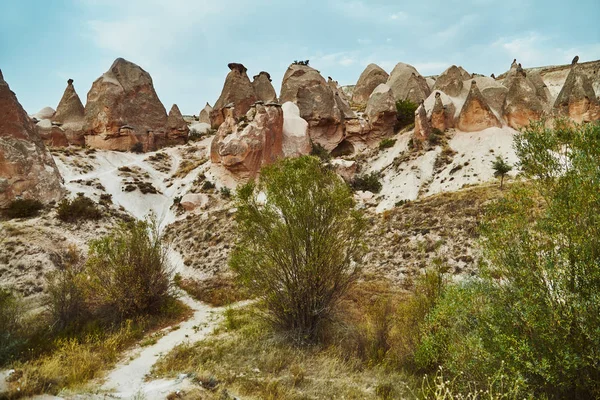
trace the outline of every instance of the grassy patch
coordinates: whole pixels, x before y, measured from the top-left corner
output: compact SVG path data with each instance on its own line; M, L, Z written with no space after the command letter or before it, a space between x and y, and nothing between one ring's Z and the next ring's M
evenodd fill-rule
M177 170L173 176L173 178L182 178L186 176L193 170L207 162L208 160L206 157L201 159L193 160L183 160L180 164Z

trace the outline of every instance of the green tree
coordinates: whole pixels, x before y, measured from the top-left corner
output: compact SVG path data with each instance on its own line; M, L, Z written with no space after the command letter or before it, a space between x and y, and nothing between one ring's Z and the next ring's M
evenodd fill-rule
M418 105L409 100L400 100L396 102L397 118L397 124L396 128L401 129L415 122L415 111L418 109Z
M501 181L501 183L500 187L502 190L503 186L503 181L505 177L513 168L512 166L505 161L502 157L498 156L495 159L492 164L492 168L494 169L494 176L498 178L499 177Z
M242 283L255 295L262 300L266 317L274 326L301 340L315 340L323 323L330 317L336 303L356 278L364 249L362 238L365 224L362 214L354 208L352 193L346 184L333 172L323 167L317 158L308 156L292 159L286 159L262 169L259 184L249 183L238 190L237 201L238 241L230 261L231 267L238 273Z

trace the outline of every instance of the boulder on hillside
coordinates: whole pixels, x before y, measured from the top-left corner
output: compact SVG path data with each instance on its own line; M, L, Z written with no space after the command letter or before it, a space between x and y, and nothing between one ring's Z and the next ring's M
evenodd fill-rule
M204 108L200 111L199 116L199 122L202 123L210 124L210 115L213 110L213 107L207 102Z
M51 120L55 113L55 110L51 107L44 107L36 113L31 116L34 120L40 121L46 119Z
M354 88L352 95L352 102L359 105L366 105L372 93L379 85L387 82L389 75L387 72L377 65L372 63L367 66L360 76Z
M0 70L0 208L6 207L16 198L35 199L45 204L59 200L63 196L62 179L52 157L45 147L32 120L27 114L4 79Z
M284 119L281 105L274 103L263 104L262 102L257 102L250 108L245 116L236 121L234 107L225 107L225 120L220 127L211 144L211 151L210 155L212 163L219 163L238 176L251 178L256 176L263 165L274 162L283 156L283 129Z
M465 80L463 74L457 66L453 65L446 70L436 79L434 87L433 85L433 90L439 90L450 96L455 97L459 96L463 88L463 81Z
M155 92L150 74L137 65L122 58L117 58L109 70L94 82L87 96L87 102L85 108L85 144L92 148L108 150L128 151L140 142L144 151L151 151L157 149L165 138L167 126L167 114L165 108Z
M395 100L404 100L409 99L417 104L429 96L430 90L426 81L413 66L403 63L398 63L392 71L387 81L387 85L390 86L393 92Z
M211 124L214 129L218 128L225 119L224 111L226 106L234 106L234 118L238 118L245 114L257 100L257 97L252 83L248 77L246 67L238 63L230 63L228 66L230 70L226 78L220 97L216 102L210 115Z
M537 90L533 83L528 79L524 73L518 73L512 80L512 85L509 89L503 106L502 113L508 125L517 130L525 126L529 125L530 121L535 121L540 119L544 113L544 106L537 95Z
M573 64L564 84L554 104L554 109L557 114L562 116L566 116L578 123L592 121L600 119L600 107L590 80L585 74L581 73L578 64Z
M344 116L338 107L334 92L317 70L307 65L292 64L285 73L280 94L280 100L283 104L288 101L295 103L299 108L301 117L309 123L308 131L311 140L330 151L336 147L342 140L344 135Z
M284 122L283 125L283 140L282 144L283 154L286 157L294 157L311 154L311 145L308 133L308 123L300 117L300 111L297 105L291 102L285 102L282 106Z
M68 79L67 86L51 121L58 124L64 132L66 143L74 145L81 146L85 145L84 127L85 123L85 116L84 107L73 85L73 79Z
M480 131L492 127L500 127L501 125L499 120L493 113L484 97L478 89L476 81L474 79L471 83L471 87L468 95L458 117L456 126L460 131L469 132Z
M259 74L254 76L252 84L255 93L258 100L266 103L271 102L277 102L277 96L274 88L271 82L272 82L269 72L261 71Z
M168 116L167 122L167 126L169 130L166 137L167 145L172 145L183 144L187 142L188 137L190 129L187 123L186 123L180 110L176 104L173 104Z

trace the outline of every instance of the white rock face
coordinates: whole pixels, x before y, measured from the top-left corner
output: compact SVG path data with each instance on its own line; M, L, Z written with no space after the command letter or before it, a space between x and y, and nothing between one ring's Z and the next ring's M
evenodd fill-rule
M310 140L308 134L308 122L300 117L300 112L298 106L292 102L287 101L282 106L284 118L283 131L283 152L285 157L295 157L310 154L311 148Z
M41 119L37 124L37 126L43 129L51 129L52 127L52 123L50 119Z
M197 122L190 125L190 131L193 130L194 130L202 134L206 133L207 131L211 129L211 127L209 123L199 122Z

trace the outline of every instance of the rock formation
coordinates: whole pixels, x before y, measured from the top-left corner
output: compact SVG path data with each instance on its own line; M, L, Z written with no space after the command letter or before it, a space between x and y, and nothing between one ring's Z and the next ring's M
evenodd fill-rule
M55 125L59 125L65 137L64 143L80 146L84 146L85 142L84 131L85 118L84 107L73 85L73 79L67 80L67 86L54 115L51 120ZM53 145L58 146L55 142Z
M235 118L238 118L245 114L257 100L253 85L247 75L247 71L246 67L238 63L230 63L228 66L230 70L226 78L220 97L216 102L210 115L211 124L213 128L218 128L224 122L225 116L225 107L231 105L235 108L234 113Z
M44 203L48 203L59 200L63 194L61 184L62 180L53 159L45 147L37 132L34 123L22 107L4 79L0 70L0 209L8 206L10 202L17 198L23 198L36 199Z
M204 108L200 111L199 116L199 122L202 123L210 124L210 115L213 110L213 106L212 108L208 102L207 102Z
M285 73L280 94L280 100L283 104L288 101L294 102L300 110L300 116L308 122L310 139L315 143L319 144L328 150L334 149L343 138L344 133L343 116L337 104L334 92L317 70L306 65L292 64Z
M504 85L489 77L479 76L469 80L469 82L464 82L463 96L467 97L471 86L472 81L475 81L479 90L490 107L498 113L501 112L508 90Z
M165 108L159 99L154 89L151 76L145 71L134 63L118 58L113 64L110 69L94 82L87 96L87 102L85 108L85 142L87 146L100 149L125 151L129 150L138 143L142 144L144 151L153 150L159 147L164 140L166 132L167 116Z
M55 110L53 108L49 107L44 107L35 114L31 115L35 120L40 121L46 119L50 120L54 115L55 114Z
M334 93L334 97L336 104L338 108L341 112L344 119L348 119L355 118L356 115L350 106L349 102L344 92L339 85L338 82L333 80L329 76L328 80L328 84Z
M432 128L426 113L425 107L424 103L421 103L415 112L415 124L413 136L413 143L414 147L419 149L423 147L423 142L428 139L431 134Z
M352 98L352 102L359 105L366 105L372 93L379 85L387 82L389 75L387 72L377 65L372 63L367 66L360 76L353 91Z
M463 88L463 80L465 80L463 74L459 68L454 65L452 65L440 75L437 79L433 88L434 91L439 90L445 93L450 96L455 97L459 96Z
M439 129L442 133L446 130L454 127L454 120L455 108L453 103L448 97L442 98L442 92L436 91L434 96L435 100L433 108L431 110L431 128Z
M457 123L456 125L459 130L466 132L480 131L492 127L500 127L501 125L499 121L490 108L487 102L479 90L476 81L473 79L469 93L458 117Z
M211 152L210 156L213 163L220 163L226 168L240 177L253 177L257 175L263 165L271 163L283 156L283 128L284 120L282 107L278 104L274 103L265 104L258 102L249 109L246 115L236 120L234 107L228 107L224 108L225 120L221 125L211 144Z
M254 76L252 84L256 96L259 101L268 102L277 102L277 96L272 84L271 83L272 81L269 73L262 70L259 74Z
M285 102L282 106L284 122L283 125L283 140L282 144L284 157L295 157L310 154L311 148L310 139L308 133L308 123L300 117L300 111L297 105L291 102Z
M404 100L408 99L418 104L423 100L428 97L430 93L430 89L426 81L413 66L399 62L392 71L387 81L387 85L390 86L394 94L395 100Z
M590 80L585 74L581 73L578 64L573 64L564 84L554 104L554 109L557 114L561 116L566 116L579 123L596 120L600 119L600 107Z
M536 88L532 82L528 79L524 73L518 73L512 80L512 84L508 91L503 107L502 112L508 125L517 130L525 126L529 125L530 121L539 120L542 116L544 112L544 106L538 97Z
M168 116L167 122L167 126L169 130L166 137L166 144L169 145L182 144L187 142L189 131L190 130L188 124L186 123L180 110L176 104L173 104Z
M536 94L538 98L546 108L551 105L552 97L550 92L547 86L538 71L532 71L527 73L527 78L534 86L536 90Z

